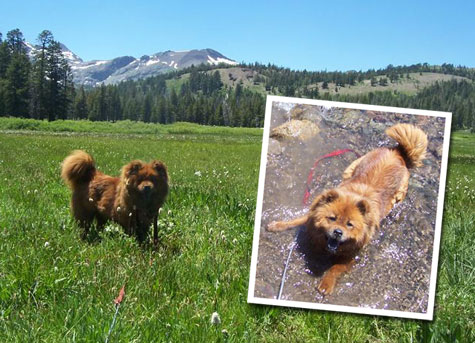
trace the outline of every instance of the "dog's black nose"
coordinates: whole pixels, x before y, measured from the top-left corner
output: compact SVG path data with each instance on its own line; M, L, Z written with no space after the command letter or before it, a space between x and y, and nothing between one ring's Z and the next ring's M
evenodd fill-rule
M151 191L152 187L147 185L148 186L144 186L143 190L145 193L149 193Z
M341 238L341 237L343 233L341 230L342 229L335 229L333 232L335 238L338 239L336 238Z

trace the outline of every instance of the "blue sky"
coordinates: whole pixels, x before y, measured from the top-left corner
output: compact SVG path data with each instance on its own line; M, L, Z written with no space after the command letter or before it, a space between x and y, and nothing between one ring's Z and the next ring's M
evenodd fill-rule
M341 70L379 68L390 64L397 65L427 62L431 64L451 63L475 67L475 2L469 1L348 1L216 1L94 1L85 0L72 2L36 1L16 1L3 2L0 8L0 31L5 36L7 31L16 28L21 30L28 41L33 42L43 29L50 29L56 38L85 60L106 59L125 55L140 56L166 50L184 50L196 48L212 48L237 61L270 63L295 69L320 70Z

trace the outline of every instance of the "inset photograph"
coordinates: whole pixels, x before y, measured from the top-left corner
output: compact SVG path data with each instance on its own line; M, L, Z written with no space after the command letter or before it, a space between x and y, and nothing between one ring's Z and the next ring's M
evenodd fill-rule
M267 102L248 301L253 303L432 320L450 132L451 113L269 96Z

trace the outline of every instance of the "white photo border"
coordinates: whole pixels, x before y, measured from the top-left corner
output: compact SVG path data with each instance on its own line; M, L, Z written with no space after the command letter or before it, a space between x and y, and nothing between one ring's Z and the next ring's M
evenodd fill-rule
M363 314L396 317L413 319L432 320L433 316L440 243L443 210L451 129L452 113L448 112L433 111L405 108L361 104L298 98L275 96L267 95L261 156L256 210L249 283L247 303L279 306ZM434 240L433 244L431 269L428 304L426 313L400 311L368 308L364 307L348 306L295 301L254 297L259 242L266 170L272 107L274 102L311 105L387 112L391 113L419 115L441 117L445 118L445 124L438 196Z

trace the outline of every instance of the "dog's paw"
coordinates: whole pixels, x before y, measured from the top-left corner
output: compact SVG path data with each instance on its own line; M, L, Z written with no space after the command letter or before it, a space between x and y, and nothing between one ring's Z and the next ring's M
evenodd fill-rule
M320 283L317 288L320 293L325 296L326 295L330 295L333 293L336 281L332 278L326 277L324 277Z
M284 230L285 228L282 222L274 221L267 225L267 231L274 232L276 232Z

